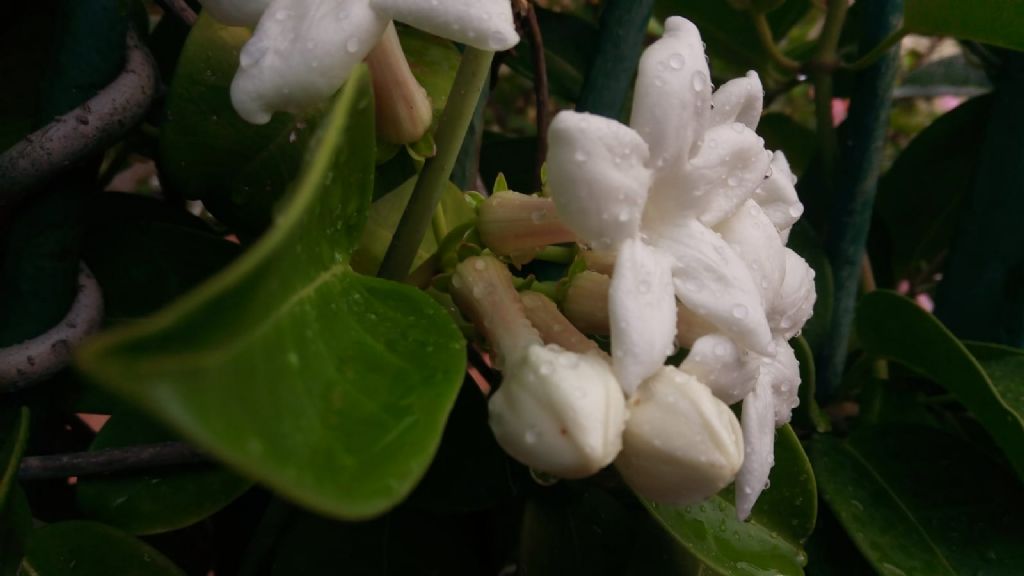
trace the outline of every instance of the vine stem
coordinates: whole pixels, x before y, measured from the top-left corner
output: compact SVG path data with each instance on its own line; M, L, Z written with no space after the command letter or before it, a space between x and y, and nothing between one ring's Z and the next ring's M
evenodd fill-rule
M443 192L454 167L461 145L472 119L481 90L489 77L490 67L494 53L467 46L462 57L450 95L435 135L437 154L426 161L381 265L378 275L383 278L399 281L404 280L408 274L422 239L430 227L434 212L440 202Z
M25 457L21 460L17 476L21 480L34 480L57 479L75 476L95 476L174 466L210 463L214 461L190 445L182 442L166 442L75 453Z
M542 35L534 6L532 2L528 4L525 18L528 25L529 39L533 52L534 80L536 107L537 144L534 179L534 190L542 190L542 168L547 156L547 134L550 121L550 103L549 86L544 43Z
M764 12L754 10L751 14L759 40L762 46L766 51L771 60L784 69L791 72L795 72L799 70L801 66L800 62L787 57L779 48L774 38L770 25Z
M835 166L838 144L831 108L833 96L833 74L838 65L837 49L848 10L848 0L829 0L822 31L818 39L816 51L811 63L815 94L816 127L819 144L819 153L826 189L830 192L835 189L836 171Z

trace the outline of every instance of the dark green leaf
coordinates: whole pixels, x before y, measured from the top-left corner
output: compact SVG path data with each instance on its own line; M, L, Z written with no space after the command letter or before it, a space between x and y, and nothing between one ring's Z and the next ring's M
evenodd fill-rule
M891 260L893 279L897 281L905 278L916 279L946 253L953 237L965 198L973 184L979 149L984 137L984 131L978 129L987 123L992 101L990 97L973 99L937 119L911 142L879 182L877 213L883 224L889 240L888 256Z
M764 138L766 148L770 150L780 150L784 152L793 172L798 176L803 175L817 151L817 141L814 131L798 123L785 113L771 112L763 115L757 127L758 134Z
M55 523L39 529L31 534L25 558L21 566L22 573L37 576L64 576L68 575L97 576L185 576L183 572L159 552L142 542L111 527L98 523L77 521Z
M814 476L799 441L788 425L777 430L775 448L776 462L770 477L770 486L760 497L748 522L738 522L730 491L724 492L699 505L680 508L647 503L652 513L690 553L716 572L733 575L801 574L807 559L801 545L813 530L817 508L817 499Z
M298 117L279 113L268 124L261 126L249 124L239 117L230 102L229 87L238 65L239 51L251 34L247 29L222 26L210 17L202 15L189 34L169 88L166 119L161 127L160 160L162 183L182 196L201 199L208 210L225 223L247 236L257 236L271 223L273 209L298 171L305 150L323 111L318 110Z
M156 311L226 266L241 252L238 245L227 241L212 231L200 219L163 201L132 194L105 193L97 197L90 206L83 256L103 288L106 322L119 321L143 317Z
M170 531L190 525L211 515L227 505L251 486L252 482L211 465L197 465L170 469L160 469L138 474L124 474L106 477L100 476L80 479L76 487L78 508L87 516L134 534L150 534ZM130 412L123 412L114 415L104 426L90 447L91 450L170 441L179 439L146 418Z
M930 378L950 392L971 411L1001 448L1019 475L1024 478L1024 414L1006 401L1001 390L995 386L983 368L968 351L935 317L918 307L914 302L893 292L877 291L865 296L860 303L856 318L856 329L861 342L867 352L896 361Z
M813 352L805 339L801 336L790 341L800 365L800 371L801 381L799 391L799 405L793 412L793 424L805 430L810 429L820 433L830 431L831 423L828 417L821 409L816 399L816 377Z
M1016 574L1024 563L1024 549L1019 545L1024 537L1024 500L1017 480L970 445L934 429L905 427L862 428L845 442L830 436L815 436L811 446L816 471L825 499L858 547L879 573L889 575Z
M985 71L980 67L969 62L964 55L960 54L927 63L909 72L894 92L894 98L935 97L949 95L972 97L987 93L992 89L992 85Z
M812 316L802 329L802 336L814 351L821 351L831 325L835 290L831 266L818 237L811 225L806 222L799 222L791 229L788 246L806 260L815 272L814 282L817 297Z
M973 0L966 2L962 0L906 0L904 26L911 33L940 36L951 36L1019 50L1024 49L1024 35L1020 33L1024 26L1024 4L1019 0Z
M966 345L968 350L982 367L993 387L1006 407L1017 415L1024 415L1024 350L1010 347L984 343L968 342Z
M536 11L540 30L544 40L545 61L551 93L572 102L578 99L586 74L597 48L598 38L598 29L592 24L572 14L554 12L537 6ZM528 40L524 37L505 63L531 81L534 75L533 52Z
M362 518L379 514L405 497L425 472L438 445L448 411L454 402L464 369L464 341L447 314L426 295L412 287L356 275L349 266L349 256L362 230L371 195L374 159L372 102L367 70L359 69L348 81L311 147L307 162L274 227L230 267L153 318L97 337L78 357L83 373L129 398L216 457L301 504L335 517Z

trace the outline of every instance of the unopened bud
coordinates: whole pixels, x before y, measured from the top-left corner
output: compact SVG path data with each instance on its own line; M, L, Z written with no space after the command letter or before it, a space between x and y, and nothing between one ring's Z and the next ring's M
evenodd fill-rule
M626 481L640 496L665 504L684 505L699 502L713 495L733 481L743 462L744 453L742 432L739 422L731 410L697 379L672 367L665 367L643 383L629 402L630 415L623 438L623 449L615 464Z
M531 324L537 329L545 343L557 345L566 350L578 353L587 353L604 354L595 342L588 338L573 325L561 312L553 301L539 292L526 291L519 294L528 318Z
M587 269L604 275L611 276L614 270L617 253L608 251L583 250L581 253L586 264Z
M517 460L535 469L564 478L579 478L591 475L614 461L622 446L622 434L626 417L624 396L608 364L600 356L566 351L555 345L543 346L533 344L519 361L507 367L501 387L492 396L489 403L490 425L500 445Z
M677 328L676 343L679 347L688 348L693 348L697 340L704 336L718 331L714 325L695 313L682 304L677 302Z
M549 245L575 241L576 235L563 224L551 199L528 195L510 191L496 192L480 205L479 211L478 228L483 244L497 254L510 257L518 264L527 262L533 258L537 251Z
M585 271L578 274L571 279L562 303L562 308L565 315L580 331L587 334L607 336L610 332L609 305L608 295L611 279L606 275L589 271Z
M426 92L413 75L401 46L394 23L390 23L378 43L365 59L371 73L375 103L376 127L377 134L382 140L395 144L410 144L419 141L430 127L433 116L430 100Z

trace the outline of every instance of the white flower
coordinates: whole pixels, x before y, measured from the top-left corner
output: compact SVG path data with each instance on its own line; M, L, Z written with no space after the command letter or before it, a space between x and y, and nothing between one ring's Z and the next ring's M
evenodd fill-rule
M743 437L739 422L728 406L712 395L708 388L695 378L675 368L665 366L644 382L629 402L630 413L623 439L623 450L616 462L616 467L633 489L642 495L660 502L681 505L691 504L708 498L732 482L744 459Z
M241 116L256 125L268 122L275 111L299 112L322 103L342 85L353 69L376 44L392 20L401 21L431 33L482 49L494 51L509 49L518 42L509 0L269 0L203 0L204 5L225 24L255 26L254 35L243 48L240 57L240 67L231 87L232 102Z
M497 355L503 374L502 384L489 400L490 425L499 444L513 457L532 468L565 478L585 477L612 463L621 449L626 416L625 399L611 368L601 353L585 343L582 334L561 334L564 343L578 347L579 352L564 349L554 344L545 345L536 328L529 322L524 305L513 285L511 276L504 264L491 257L471 257L457 266L452 279L452 295L459 307L485 335ZM562 333L572 327L566 322L547 321L544 332L560 326Z
M548 168L550 190L562 219L593 249L618 251L609 293L609 311L613 366L627 396L633 395L646 379L659 372L676 343L691 346L691 352L680 368L709 386L720 399L730 403L745 399L743 414L747 459L754 464L739 475L737 492L749 497L738 510L744 518L765 484L770 466L774 426L785 422L795 402L800 369L786 340L796 334L810 315L814 301L813 270L785 245L790 229L804 210L794 190L795 178L781 152L769 153L754 131L761 112L763 93L757 74L751 72L712 91L700 36L694 24L675 16L667 20L665 36L647 48L641 60L629 127L607 118L562 111L550 126ZM759 414L775 413L768 429ZM633 457L628 439L621 460Z

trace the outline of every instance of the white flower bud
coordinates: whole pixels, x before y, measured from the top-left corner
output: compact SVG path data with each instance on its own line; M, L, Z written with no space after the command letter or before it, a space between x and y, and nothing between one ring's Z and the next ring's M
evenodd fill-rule
M781 286L775 299L767 308L767 318L773 334L787 340L798 334L812 314L816 298L815 282L814 284L815 272L802 257L787 247L785 251L785 275Z
M697 379L672 367L664 367L641 385L630 401L630 415L623 438L623 450L615 464L626 481L640 496L667 504L682 505L698 502L711 496L733 481L743 462L743 438L740 424L731 410Z
M531 345L518 362L507 366L501 387L492 396L489 403L490 425L500 445L514 458L532 468L564 478L580 478L593 474L614 461L622 446L622 434L626 418L625 401L621 389L608 364L598 355L573 353L554 345Z

